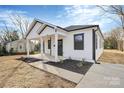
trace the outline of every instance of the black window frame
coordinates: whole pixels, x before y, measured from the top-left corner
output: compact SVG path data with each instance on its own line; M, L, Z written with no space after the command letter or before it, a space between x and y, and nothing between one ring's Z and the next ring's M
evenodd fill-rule
M82 33L80 34L74 34L74 50L84 50L84 33ZM82 37L82 41L79 41L83 43L80 44L77 44L75 37L76 39L76 36L80 36L81 35ZM79 47L79 45L81 45L82 44L82 46ZM80 42L78 42L78 43L79 43Z
M48 40L48 49L51 49L51 40Z
M20 45L20 49L22 49L22 45Z

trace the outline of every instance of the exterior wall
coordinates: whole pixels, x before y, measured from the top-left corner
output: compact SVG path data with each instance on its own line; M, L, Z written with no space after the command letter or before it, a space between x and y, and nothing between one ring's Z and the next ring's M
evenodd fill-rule
M97 32L95 33L97 37L98 43L97 44L96 55L96 59L97 61L99 57L100 57L103 52L104 46L104 41L99 31L95 31ZM101 42L101 46L100 44ZM101 39L101 40L100 41L100 39Z
M76 31L68 32L66 36L60 36L59 34L58 38L61 39L63 39L63 57L66 59L70 58L76 60L82 60L82 58L86 60L86 61L93 62L94 62L93 57L93 44L92 39L93 39L92 35L92 31L93 27L92 29L90 28L88 29L78 30ZM80 33L84 33L84 50L74 50L74 35L77 34L82 34ZM56 35L48 35L43 38L44 39L45 47L45 52L46 54L50 54L50 49L48 49L48 39L49 41L51 36L51 55L54 56L55 49L54 44L55 46L55 38L54 36ZM98 38L98 46L97 46L98 48L96 50L96 61L99 58L103 51L103 43L100 48L100 38L102 43L104 42L102 37L99 31L97 31L96 34ZM50 31L46 32L48 31L45 32L47 33Z
M41 24L37 22L27 37L27 39L32 39L39 38L40 37L37 32L38 32L42 25L43 24Z
M92 29L96 28L95 26L94 28L90 28L84 29L68 32L65 31L59 28L57 28L58 32L57 33L59 34L58 38L61 39L63 39L63 57L68 59L69 58L77 60L80 60L85 59L87 61L94 62L93 57L93 36ZM50 38L51 36L51 50L52 56L56 55L54 54L55 50L55 30L51 27L47 26L39 36L38 33L42 27L43 25L44 24L36 23L35 25L27 37L27 39L33 39L43 37L43 39L45 46L45 52L46 54L50 54L50 49L48 49L48 41ZM74 50L74 35L77 34L82 34L80 33L84 33L84 50ZM98 37L98 47L96 50L96 61L99 58L103 51L103 47L100 47L99 45L100 45L99 43L101 38L101 42L104 42L100 32L98 31L97 30L96 34Z
M14 42L11 42L6 45L6 50L9 52L13 47L13 51L16 52L17 52L17 42L13 41Z
M90 29L77 30L77 31L68 32L68 36L64 38L63 39L63 55L65 58L69 58L77 60L82 60L82 58L88 61L93 61L92 58L92 29L88 28ZM81 34L79 33L84 33L84 50L74 50L74 34Z
M50 54L50 49L48 49L48 40L50 40L50 38L46 37L44 40L45 48L45 52L46 54Z
M41 33L40 36L44 36L53 35L55 34L55 30L54 29L50 27L46 27Z
M26 52L26 47L25 49L26 45L25 47L26 44L25 44L21 42L21 44L20 42L17 46L17 52L21 53L22 52Z

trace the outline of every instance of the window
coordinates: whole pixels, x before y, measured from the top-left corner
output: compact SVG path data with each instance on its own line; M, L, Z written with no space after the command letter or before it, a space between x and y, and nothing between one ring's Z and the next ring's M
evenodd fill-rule
M48 40L48 49L51 49L51 40Z
M77 50L83 50L84 48L84 34L82 33L83 34L78 34L74 35L74 49Z
M22 49L22 46L20 44L20 49Z

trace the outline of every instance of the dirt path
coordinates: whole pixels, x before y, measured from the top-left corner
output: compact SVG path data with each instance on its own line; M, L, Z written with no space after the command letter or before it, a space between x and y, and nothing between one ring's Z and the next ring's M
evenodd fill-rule
M120 64L124 64L124 52L123 52L116 50L104 50L103 54L102 55L99 59L98 61L100 62L111 63Z
M59 77L49 73L43 71L32 67L26 63L25 63L21 61L15 59L21 56L6 56L4 57L0 57L0 87L24 87L22 88L29 87L34 87L38 88L47 87L75 87L76 85L76 84L63 79Z

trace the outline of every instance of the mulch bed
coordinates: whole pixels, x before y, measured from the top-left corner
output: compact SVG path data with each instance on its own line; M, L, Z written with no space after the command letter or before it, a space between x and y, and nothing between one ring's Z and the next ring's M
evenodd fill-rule
M81 61L71 60L65 60L62 62L46 62L45 64L53 65L54 66L65 69L71 71L82 74L86 74L86 73L92 65L93 63L88 62L84 62L82 66L80 66L78 65L82 62Z
M40 61L44 61L41 59L28 57L23 57L16 59L19 60L23 61L27 63L37 62Z

